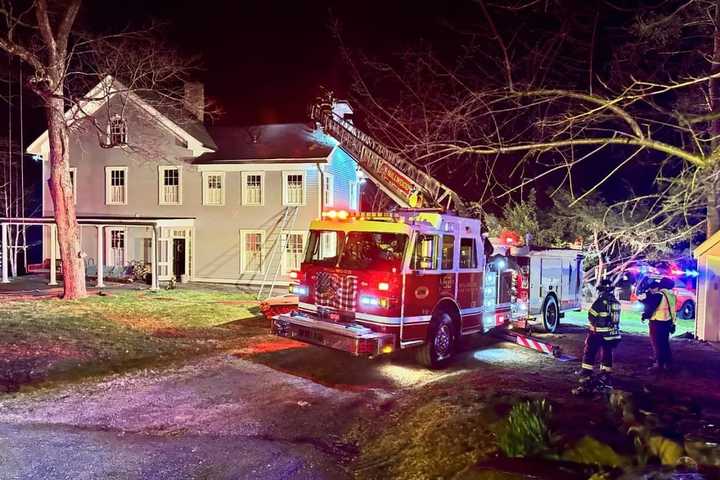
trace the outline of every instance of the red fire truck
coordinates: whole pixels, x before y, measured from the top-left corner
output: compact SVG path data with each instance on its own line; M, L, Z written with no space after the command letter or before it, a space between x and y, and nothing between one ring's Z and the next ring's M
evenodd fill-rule
M391 213L373 213L325 212L322 218L311 223L305 258L292 289L299 299L297 311L272 317L272 329L275 334L348 352L358 356L376 356L407 348L417 348L417 360L428 367L439 367L448 362L462 336L483 332L516 321L529 319L535 309L549 330L556 329L563 309L579 307L582 257L576 252L501 249L492 257L493 247L483 234L481 220L462 216L463 206L458 196L410 161L399 157L359 131L349 122L333 113L331 101L313 108L313 116L357 162L367 175L403 207ZM568 271L565 265L574 265L575 270Z

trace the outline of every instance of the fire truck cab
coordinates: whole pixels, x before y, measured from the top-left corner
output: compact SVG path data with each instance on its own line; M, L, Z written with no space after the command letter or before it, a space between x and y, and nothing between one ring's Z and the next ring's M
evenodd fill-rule
M457 343L462 336L486 331L510 320L527 315L527 303L519 301L514 292L517 272L500 262L486 264L486 254L480 220L431 211L401 210L390 214L363 214L351 215L346 212L326 212L323 218L311 224L306 253L292 291L299 297L298 311L274 317L272 324L273 332L279 335L348 352L358 356L374 356L412 347L417 349L417 359L428 367L439 367L451 357Z

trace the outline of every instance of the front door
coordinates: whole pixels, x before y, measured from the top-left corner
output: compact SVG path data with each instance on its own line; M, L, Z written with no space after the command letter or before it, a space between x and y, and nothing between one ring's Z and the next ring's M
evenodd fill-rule
M173 239L173 275L178 281L181 279L181 275L185 275L185 251L186 239L179 239L175 238L177 239Z

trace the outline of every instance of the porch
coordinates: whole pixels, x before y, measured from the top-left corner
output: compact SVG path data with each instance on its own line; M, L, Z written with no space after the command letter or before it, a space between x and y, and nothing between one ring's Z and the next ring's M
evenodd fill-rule
M195 217L145 217L83 216L78 218L81 240L81 249L85 262L87 277L94 277L96 288L104 288L107 276L117 277L138 265L147 269L151 291L159 289L159 282L176 277L189 281L192 277L194 252ZM36 218L0 218L0 283L9 283L9 259L12 248L19 248L9 245L10 228L39 227L43 228L43 257L48 259L48 286L58 285L58 270L62 268L59 260L57 236L57 226L53 217ZM129 239L139 240L136 255L130 255Z

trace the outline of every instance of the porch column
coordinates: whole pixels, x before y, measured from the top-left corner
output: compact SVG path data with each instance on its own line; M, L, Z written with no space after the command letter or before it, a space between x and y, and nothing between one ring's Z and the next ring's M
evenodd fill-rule
M2 263L2 278L1 283L9 283L8 274L9 249L8 246L8 226L5 222L1 226L1 240L2 244L0 246L2 250L0 254Z
M56 259L57 249L57 225L53 223L50 226L50 277L48 285L53 286L57 285Z
M159 290L158 270L157 265L157 247L158 227L152 227L151 248L151 257L150 261L151 265L151 285L150 290Z
M97 225L97 280L96 285L99 289L105 287L104 282L104 231L105 225Z

